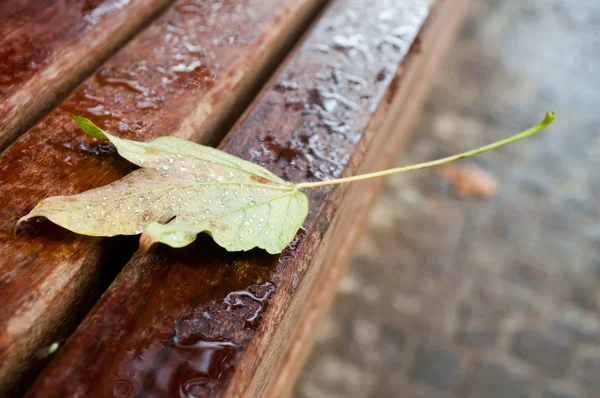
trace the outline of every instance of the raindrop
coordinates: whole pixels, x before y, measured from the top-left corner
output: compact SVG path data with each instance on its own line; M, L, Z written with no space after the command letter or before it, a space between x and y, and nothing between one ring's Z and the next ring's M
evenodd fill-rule
M386 9L388 10L381 11L378 16L380 20L391 20L396 16L397 10L395 9Z

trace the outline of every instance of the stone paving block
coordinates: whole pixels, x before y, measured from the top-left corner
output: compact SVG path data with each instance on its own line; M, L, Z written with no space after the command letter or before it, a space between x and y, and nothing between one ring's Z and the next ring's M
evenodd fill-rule
M577 276L569 276L563 279L563 284L565 285L566 295L565 299L572 304L584 310L595 312L600 311L600 298L598 292L598 283L588 276L579 275Z
M582 360L580 378L581 385L585 388L589 389L596 392L600 395L600 353L588 353L581 358Z
M514 333L511 349L512 354L517 358L544 371L547 374L554 377L563 377L567 375L571 358L572 348L567 340L544 331L535 329L525 329Z
M562 389L546 388L542 394L542 398L583 398L577 392L573 391L569 391L565 389Z
M413 379L443 390L451 390L457 386L460 368L460 353L454 347L446 347L438 345L431 345L429 346L421 346L417 351L414 364L412 369L411 376Z
M597 283L600 282L600 257L597 257L588 263L585 272L597 282ZM596 242L593 242L597 244L600 243L600 239Z
M600 320L590 314L584 314L580 311L567 308L556 309L554 313L554 324L557 329L565 333L578 340L591 342L600 340Z
M537 293L542 293L545 289L549 280L549 275L548 271L530 263L531 260L519 257L509 268L506 276L507 280L529 290L533 291Z
M527 377L516 371L510 370L509 367L503 364L484 360L479 367L475 374L471 388L467 398L528 398L531 390L531 384Z
M385 323L382 327L377 345L381 363L389 370L396 372L403 368L409 360L406 350L409 343L409 336L407 331L396 325Z
M457 324L457 341L468 345L482 347L493 347L496 343L498 337L499 323L499 317L488 308L484 308L480 303L465 303L458 309Z
M371 397L376 398L449 398L451 394L441 391L434 391L430 388L414 385L403 378L390 376L389 374L381 374L377 381L377 387L374 391Z
M356 314L361 316L358 316L354 319L347 319L344 327L345 331L347 345L346 345L344 354L351 362L371 367L382 361L381 356L381 351L379 347L381 343L380 332L380 319L372 317L368 314ZM396 350L397 347L390 345L388 349L395 352L398 359L401 359L401 353Z
M374 384L374 376L365 370L334 356L326 356L315 362L307 365L306 371L302 385L302 394L306 397L312 397L316 398L321 397L369 397Z
M497 280L492 278L484 278L475 285L471 294L469 300L475 303L481 302L487 308L494 311L494 315L500 319L504 318L513 314L520 314L531 318L539 315L539 305L521 292L515 292L506 282Z

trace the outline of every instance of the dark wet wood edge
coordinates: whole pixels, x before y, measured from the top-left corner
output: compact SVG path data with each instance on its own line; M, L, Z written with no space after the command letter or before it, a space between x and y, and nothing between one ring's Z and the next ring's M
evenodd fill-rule
M0 151L5 148L40 119L117 50L141 30L173 0L155 0L133 1L99 14L93 12L114 2L110 0L94 3L91 8L87 2L74 3L39 1L8 0L3 2L0 12L1 37L0 44L0 137Z
M15 222L44 197L76 193L112 182L132 170L132 166L118 157L110 145L84 136L62 110L90 117L102 127L122 137L145 140L169 134L206 143L219 141L223 133L220 128L236 119L270 70L274 68L323 4L321 0L286 1L267 0L239 6L231 1L212 13L206 1L178 2L117 54L63 103L0 155L0 200L5 204L0 211L0 308L0 395L17 395L20 388L26 386L48 360L47 347L54 342L63 342L136 249L137 239L124 238L107 240L77 236L42 220L27 225L15 235ZM175 82L160 86L163 75L155 70L172 66L174 61L154 48L163 48L183 54L185 63L201 58L201 66L189 72L177 74ZM132 83L107 84L107 77L123 83L132 72L141 71L138 84L156 88L150 106L138 107L141 94L132 89ZM189 53L181 49L182 38L193 39ZM100 117L87 109L99 110L97 99L101 99L105 115ZM231 44L223 39L233 35L241 39ZM237 6L236 18L227 19ZM253 7L252 17L247 16L248 7ZM196 48L202 48L203 53L198 55Z
M262 395L272 397L288 397L292 395L297 379L313 346L321 321L331 306L337 292L335 288L349 264L368 220L369 214L384 186L384 179L377 179L350 186L338 214L324 237L335 250L329 250L324 261L312 260L325 266L311 266L308 272L317 274L314 284L304 284L309 291L305 303L295 299L292 305L301 305L301 317L295 320L290 333L278 333L272 339L283 338L287 342L279 353L272 354L280 360L267 370L269 383ZM384 124L370 146L358 168L357 174L392 167L421 114L422 108L435 78L435 74L460 25L468 0L439 1L433 8L395 79L397 92L387 113ZM245 358L257 354L251 344L237 366L242 367ZM232 382L246 385L247 381L234 378ZM257 394L253 391L246 394L252 396Z
M160 396L177 393L177 373L210 351L211 360L206 365L207 377L201 381L208 396L226 396L260 396L270 381L269 369L276 364L286 347L281 338L292 332L295 320L300 318L303 308L291 302L303 303L309 291L302 286L314 286L318 271L337 248L324 238L332 222L343 216L338 210L350 192L346 186L309 191L312 209L304 227L293 242L280 256L270 256L259 250L243 253L226 253L204 236L186 249L174 250L162 247L151 253L137 253L117 278L29 392L29 396L47 396L49 390L57 396L74 394L109 395L118 392L134 396ZM334 3L273 85L264 92L260 99L234 128L221 147L228 152L262 164L285 178L297 181L319 172L327 161L305 161L306 154L296 147L304 138L327 137L317 132L302 138L298 133L315 119L310 111L324 104L312 88L318 85L314 77L319 70L325 75L329 70L322 57L314 55L315 46L331 39L346 24L342 17L347 10L361 10L367 8L362 1L340 0ZM325 155L339 162L323 178L355 173L385 123L400 82L394 78L413 38L394 55L387 54L395 61L380 70L376 62L360 76L373 85L362 105L372 99L372 106L357 107L353 116L341 110L337 117L346 116L358 140L349 142L345 138L325 144ZM416 34L427 14L427 8L419 17L408 18L408 31ZM297 81L303 106L295 107L294 93L288 93L288 87ZM232 307L231 300L251 295L254 302ZM248 322L249 308L266 312ZM208 343L222 345L220 352L204 348ZM368 12L382 12L386 10L376 7Z

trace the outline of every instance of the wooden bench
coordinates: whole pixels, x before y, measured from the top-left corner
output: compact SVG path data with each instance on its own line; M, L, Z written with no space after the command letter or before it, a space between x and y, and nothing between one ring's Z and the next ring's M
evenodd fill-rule
M84 136L63 112L67 111L89 117L106 130L123 137L144 141L166 134L212 145L264 166L292 181L325 179L388 167L392 163L418 114L437 65L458 24L466 0L331 0L264 0L252 2L210 2L199 0L178 0L105 63L70 96L0 155L0 166L0 280L0 395L67 396L284 396L289 394L309 348L319 318L326 311L381 185L381 180L310 191L311 213L293 243L278 257L256 250L245 253L226 253L204 235L189 248L175 250L162 247L136 254L137 238L100 239L75 235L40 219L14 234L15 222L44 197L75 193L112 182L134 169L107 144ZM118 31L118 44L91 46L76 57L95 60L72 64L60 84L35 69L28 79L54 87L27 116L10 116L4 143L12 140L27 123L39 119L58 93L71 90L77 81L144 24ZM103 2L122 6L112 13L147 20L167 2ZM12 84L0 104L0 115L17 115L24 111L11 110L13 96L36 93L35 86ZM66 53L96 39L107 42L106 27L99 27L91 37L65 42L58 37L50 46ZM32 1L3 16L16 31L23 23L22 12L31 12L44 25L48 20ZM31 34L30 48L45 38ZM50 355L47 347L60 342L58 352ZM56 10L72 7L56 1ZM0 62L24 63L15 57Z
M170 0L154 0L136 1L108 0L69 2L62 0L4 0L0 6L0 149L3 149L62 99L109 56L137 32L168 4Z

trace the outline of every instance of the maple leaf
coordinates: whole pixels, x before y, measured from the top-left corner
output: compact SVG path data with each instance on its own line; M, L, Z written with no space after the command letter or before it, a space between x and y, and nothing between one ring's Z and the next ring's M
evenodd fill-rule
M460 154L428 162L361 175L325 181L289 183L262 167L216 149L173 137L161 137L149 142L139 142L119 138L103 131L86 118L71 115L85 133L100 139L107 139L116 147L119 154L141 168L108 185L71 196L51 197L43 200L28 214L20 219L17 224L35 217L45 217L55 223L76 233L93 236L133 235L142 233L146 245L159 242L175 247L183 247L194 241L199 233L205 232L211 235L217 244L229 251L245 251L258 247L272 254L280 253L292 240L308 214L309 205L307 196L299 190L369 179L439 165L494 149L537 133L552 123L555 114L547 113L546 118L537 125L509 138Z

